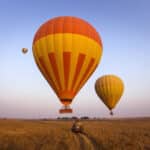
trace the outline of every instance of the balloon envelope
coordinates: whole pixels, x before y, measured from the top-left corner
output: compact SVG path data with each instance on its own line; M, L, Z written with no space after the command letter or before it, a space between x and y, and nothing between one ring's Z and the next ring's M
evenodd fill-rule
M71 105L72 100L75 96L94 71L99 63L102 53L102 43L99 35L95 29L91 25L85 21L79 18L67 16L62 17L57 17L47 21L38 29L35 35L33 42L33 54L37 65L45 78L56 94L59 98L61 102L65 107Z
M114 75L105 75L103 76L98 79L97 80L95 84L95 90L97 94L101 99L106 106L111 110L115 107L117 103L120 99L123 93L124 89L124 85L122 80L118 77Z
M22 53L24 53L24 54L28 52L28 49L26 48L22 48Z

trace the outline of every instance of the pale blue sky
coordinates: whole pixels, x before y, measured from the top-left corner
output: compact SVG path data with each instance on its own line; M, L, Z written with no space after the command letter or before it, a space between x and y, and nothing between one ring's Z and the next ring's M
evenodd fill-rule
M116 117L150 116L150 8L150 1L148 0L96 0L44 0L43 1L39 0L1 0L0 5L0 57L0 117L38 118L39 117L53 117L62 116L57 112L61 106L61 104L56 96L40 73L35 64L32 54L32 42L34 34L40 25L47 20L57 16L76 16L84 19L91 23L97 30L100 34L103 42L103 54L101 62L97 69L90 79L75 98L71 106L75 112L70 116L81 116L85 115L99 117L109 117L108 110L95 94L94 87L95 80L100 76L107 74L115 74L121 77L125 84L125 91L114 112ZM21 47L25 47L29 48L29 52L25 56L21 52Z

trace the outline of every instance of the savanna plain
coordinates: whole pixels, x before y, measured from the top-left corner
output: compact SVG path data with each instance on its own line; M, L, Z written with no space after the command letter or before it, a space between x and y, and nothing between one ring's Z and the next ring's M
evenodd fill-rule
M131 119L108 119L86 120L81 121L84 127L84 133L72 133L71 128L74 120L29 120L7 119L0 119L0 150L150 150L150 118L133 118Z

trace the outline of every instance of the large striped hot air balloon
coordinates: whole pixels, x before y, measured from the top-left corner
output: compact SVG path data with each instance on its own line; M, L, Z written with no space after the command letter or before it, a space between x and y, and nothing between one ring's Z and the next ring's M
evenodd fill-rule
M120 99L123 93L124 89L124 85L122 80L118 77L114 75L105 75L97 79L96 83L95 84L95 90L97 94L101 99L106 106L107 106L110 111L110 114L113 115L112 109L114 108Z
M102 53L102 43L99 35L97 31L87 22L79 18L67 16L62 17L57 17L47 21L38 29L35 35L33 42L33 54L37 65L41 72L60 100L60 101L65 107L65 109L61 109L60 112L73 112L69 107L72 101L75 96L91 75L94 71L99 63Z

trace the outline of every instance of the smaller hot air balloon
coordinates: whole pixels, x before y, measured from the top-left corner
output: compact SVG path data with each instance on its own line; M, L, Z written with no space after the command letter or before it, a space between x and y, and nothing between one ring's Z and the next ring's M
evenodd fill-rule
M26 48L22 48L22 53L26 54L28 51L28 49Z
M113 115L112 109L115 108L116 105L120 99L123 93L124 89L124 85L122 80L118 77L114 75L105 75L97 79L96 83L95 84L95 90L98 96L108 108L110 110L110 114Z

